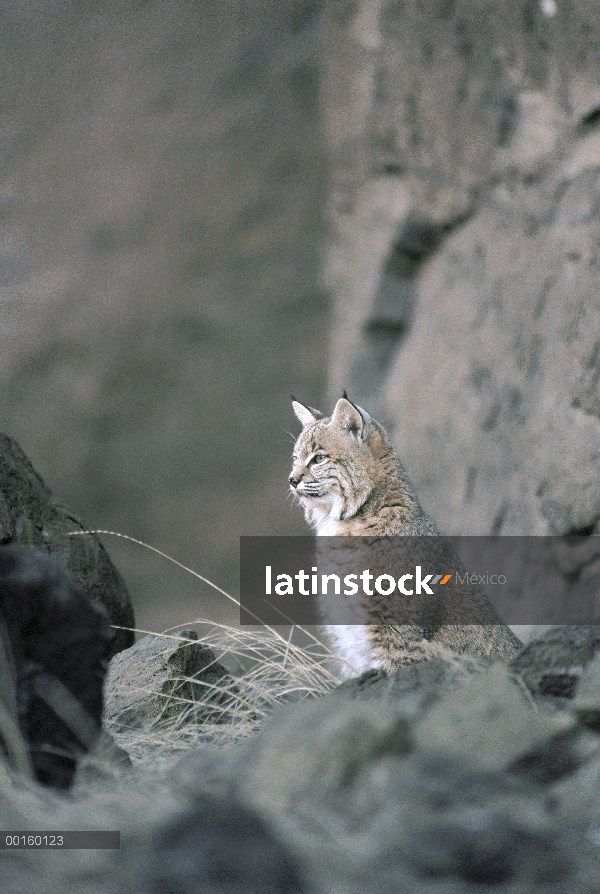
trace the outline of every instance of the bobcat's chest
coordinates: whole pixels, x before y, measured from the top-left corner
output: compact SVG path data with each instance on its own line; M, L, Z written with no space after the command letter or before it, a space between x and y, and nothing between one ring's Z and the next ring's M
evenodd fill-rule
M374 667L382 666L372 653L373 644L369 635L369 628L363 625L327 625L325 629L333 647L335 654L341 664L342 673L344 677L352 677Z
M341 529L340 520L332 517L328 515L318 523L316 530L317 536L340 536L344 533Z

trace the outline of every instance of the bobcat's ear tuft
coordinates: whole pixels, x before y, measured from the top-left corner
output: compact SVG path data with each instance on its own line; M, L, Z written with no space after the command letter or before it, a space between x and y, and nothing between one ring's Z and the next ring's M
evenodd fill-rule
M322 417L322 415L319 411L304 405L299 402L292 397L292 404L294 412L297 417L304 427L305 426L316 421Z
M373 420L369 413L360 406L351 401L348 396L345 388L342 397L356 408L359 412L366 423L371 423Z
M373 421L372 418L369 413L360 406L356 404L352 404L359 412L363 418L363 419L366 423L370 423Z
M353 435L358 439L363 440L367 437L367 425L371 420L370 416L350 402L347 398L341 398L337 403L332 416L330 425L339 427Z

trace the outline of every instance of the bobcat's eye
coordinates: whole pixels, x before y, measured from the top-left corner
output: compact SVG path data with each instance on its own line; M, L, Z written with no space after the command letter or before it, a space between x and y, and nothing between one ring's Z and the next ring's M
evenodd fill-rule
M312 458L311 463L318 464L320 464L324 462L328 459L327 455L323 453L318 453Z

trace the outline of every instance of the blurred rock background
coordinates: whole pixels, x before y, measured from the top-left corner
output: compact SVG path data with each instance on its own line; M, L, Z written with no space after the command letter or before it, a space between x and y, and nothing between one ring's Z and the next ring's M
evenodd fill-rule
M303 534L302 515L286 501L291 436L298 428L289 408L289 393L327 410L343 388L389 426L425 506L447 533L532 534L600 531L600 6L588 0L322 0L244 0L221 2L95 2L6 0L0 9L2 68L0 211L0 428L16 438L56 495L72 505L90 527L115 529L150 542L235 593L239 534ZM104 538L134 597L139 628L153 630L188 622L199 614L232 621L236 609L176 568L132 544Z
M318 275L324 237L325 153L321 135L318 94L319 4L284 0L108 2L9 0L0 7L2 67L0 221L0 428L15 437L55 494L71 504L90 527L120 531L151 543L235 593L240 534L303 533L304 519L286 502L292 432L297 428L288 400L291 390L318 402L326 376L327 302ZM136 546L107 537L103 540L132 592L140 629L164 629L204 614L213 619L235 619L236 607L169 563Z

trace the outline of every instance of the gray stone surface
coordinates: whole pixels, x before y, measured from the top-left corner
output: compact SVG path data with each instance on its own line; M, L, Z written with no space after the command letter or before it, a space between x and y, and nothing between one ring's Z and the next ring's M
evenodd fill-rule
M3 796L2 821L13 829L37 824L41 810L57 826L121 828L121 852L73 852L67 868L57 854L47 853L43 865L35 852L8 852L0 867L2 890L27 894L39 889L42 871L46 890L102 892L164 890L226 892L275 888L327 894L412 891L416 894L465 894L490 888L510 894L541 894L549 890L595 893L600 865L597 838L600 779L600 738L596 730L578 724L578 711L557 710L553 715L539 709L524 684L505 663L458 657L448 663L438 658L391 674L370 673L313 702L277 710L255 738L235 747L198 748L161 770L143 760L131 770L108 769L91 784L83 775L68 802L24 792L0 771ZM142 640L137 647L139 673L143 676ZM107 683L115 696L119 678L113 675ZM572 661L577 660L579 644L572 640Z
M179 630L168 636L148 635L140 639L135 645L115 656L109 666L105 687L105 717L114 731L123 732L153 727L159 734L160 726L231 722L231 715L226 706L231 703L231 689L235 688L232 679L210 649L198 642L198 634L192 630Z
M278 838L274 829L255 813L241 804L208 798L196 798L192 806L169 823L162 824L154 835L152 857L144 869L142 879L146 886L145 890L161 894L167 890L189 894L200 891L204 894L309 894L314 890L299 867L297 857Z
M598 235L600 231L600 99L599 20L594 6L585 2L559 3L497 2L487 6L465 0L454 3L385 1L331 4L324 87L333 183L330 205L332 232L328 250L327 282L335 304L330 369L330 400L343 389L393 430L395 442L424 505L444 532L467 534L597 533L600 514L598 363L600 328Z
M90 597L105 608L111 624L128 629L115 630L110 655L130 646L133 641L134 616L129 594L121 576L114 566L98 537L92 534L69 536L72 531L85 531L86 527L72 510L53 497L50 491L16 442L6 435L0 433L0 542L15 544L46 551L64 564Z
M551 882L591 891L599 857L589 852L584 835L576 841L551 808L553 787L598 763L600 747L597 737L578 728L571 714L542 715L506 667L497 663L475 675L416 717L405 710L405 693L397 702L369 697L331 699L274 717L238 765L231 790L273 822L300 856L320 891L469 891L472 885L505 885L505 891L544 891ZM401 680L407 668L394 675ZM421 687L413 675L415 691Z
M331 699L346 698L363 699L384 705L391 704L401 707L407 717L420 717L435 704L446 697L474 676L480 674L493 665L494 658L478 658L466 655L462 655L454 661L450 655L443 658L436 657L422 662L416 662L390 674L376 669L370 670L358 677L346 681L324 698Z
M566 707L579 692L579 683L588 665L593 664L600 648L600 628L592 626L564 626L550 629L538 638L529 643L511 663L511 668L520 675L535 698L548 707Z

